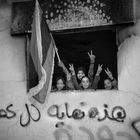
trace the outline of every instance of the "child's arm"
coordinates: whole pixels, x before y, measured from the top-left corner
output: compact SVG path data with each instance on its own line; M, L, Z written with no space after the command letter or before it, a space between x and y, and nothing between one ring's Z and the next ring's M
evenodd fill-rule
M71 72L72 76L71 78L75 89L81 89L81 88L78 83L77 81L76 74L74 69L73 64L69 64L70 67L69 68Z
M75 89L71 78L70 80L66 82L67 88L69 90L74 90Z
M67 78L66 82L66 86L67 84L68 89L74 89L74 87L71 79L71 75L67 69L62 61L60 61L58 62L58 66L60 66L63 70L63 71L66 75L66 80Z
M100 80L100 73L102 72L102 68L103 64L101 66L99 63L97 71L94 78L92 85L92 88L96 90L98 88L98 84Z
M109 71L108 67L107 70L105 70L106 73L112 82L112 85L114 89L117 89L118 88L118 84L117 81L113 76L111 72L112 71Z
M88 76L91 82L93 81L94 69L95 57L96 56L92 54L92 50L90 54L88 51L88 55L90 59L90 64L88 74Z
M114 89L118 89L118 83L116 79L114 78L112 82L112 84L114 88Z
M68 82L71 78L71 75L67 69L62 61L59 61L58 64L58 66L62 68L64 73L66 74L66 78Z

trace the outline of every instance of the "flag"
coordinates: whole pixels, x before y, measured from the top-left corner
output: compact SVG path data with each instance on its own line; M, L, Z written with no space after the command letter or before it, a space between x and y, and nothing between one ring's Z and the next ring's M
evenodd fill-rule
M44 103L45 99L47 95L50 91L51 89L52 77L54 65L55 47L54 41L50 32L44 16L42 16L43 14L41 9L37 0L36 1L35 7L33 20L32 27L32 33L30 47L30 51L31 55L38 77L39 80L38 85L37 85L29 90L29 98L31 97L35 97L40 103Z

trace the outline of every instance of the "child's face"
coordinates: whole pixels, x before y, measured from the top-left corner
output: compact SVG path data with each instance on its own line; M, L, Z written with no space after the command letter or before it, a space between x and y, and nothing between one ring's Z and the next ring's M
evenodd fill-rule
M81 82L83 88L86 89L90 86L90 83L88 77L84 77Z
M81 70L79 70L77 74L77 78L80 80L83 79L81 78L85 76L85 73Z
M104 85L105 89L110 90L112 89L112 84L110 80L109 79L105 79L107 80L104 80Z
M57 85L56 86L58 90L62 90L63 89L65 85L62 79L60 79L57 81Z

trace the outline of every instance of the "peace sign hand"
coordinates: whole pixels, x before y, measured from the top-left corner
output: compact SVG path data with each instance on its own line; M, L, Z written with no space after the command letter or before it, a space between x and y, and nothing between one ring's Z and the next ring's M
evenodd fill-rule
M101 71L102 73L102 69L103 63L101 66L99 63L98 68L96 74L96 75L100 75Z
M94 63L95 61L95 55L93 55L92 50L89 52L88 51L88 55L90 59L90 63Z
M71 72L73 76L75 73L74 67L73 64L69 64L69 69Z
M109 71L108 67L105 71L105 72L111 80L113 80L113 76L111 72L112 71Z

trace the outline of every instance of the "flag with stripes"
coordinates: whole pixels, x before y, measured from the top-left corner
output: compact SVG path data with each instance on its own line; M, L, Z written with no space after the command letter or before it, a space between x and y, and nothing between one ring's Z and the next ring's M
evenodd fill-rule
M40 103L44 103L47 95L50 91L51 89L52 77L54 65L54 54L55 56L54 42L45 19L46 18L42 16L43 14L41 9L37 0L36 1L35 7L33 20L32 27L32 33L30 47L30 52L34 65L36 71L38 76L39 82L38 80L38 85L37 85L29 90L29 98L32 97L33 97L39 101Z

